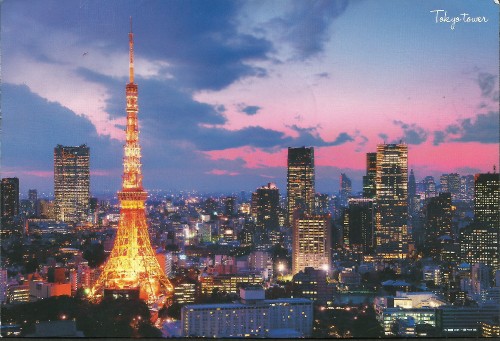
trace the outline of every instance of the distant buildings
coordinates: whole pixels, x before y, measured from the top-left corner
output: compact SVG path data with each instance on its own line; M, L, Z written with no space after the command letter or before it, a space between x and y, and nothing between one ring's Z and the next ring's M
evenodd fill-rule
M54 149L54 178L55 210L56 218L61 221L68 222L77 222L82 220L86 220L89 208L90 190L89 148L85 145L74 147L70 147L58 145Z
M314 151L313 147L308 148L304 147L298 148L288 148L287 190L288 200L287 204L288 216L288 221L289 226L293 226L293 216L295 211L311 214L314 212L315 193L315 178L314 155Z
M407 231L408 217L407 189L408 185L408 168L407 164L408 148L406 144L380 144L377 148L376 194L377 210L375 215L376 235L376 252L385 259L400 259L405 257L408 251L408 235Z
M16 177L12 178L2 178L1 185L1 193L0 197L1 203L1 214L2 222L12 221L13 218L19 214L19 179Z
M345 174L341 172L340 179L340 200L341 206L346 207L348 202L348 200L352 194L352 182L350 178Z

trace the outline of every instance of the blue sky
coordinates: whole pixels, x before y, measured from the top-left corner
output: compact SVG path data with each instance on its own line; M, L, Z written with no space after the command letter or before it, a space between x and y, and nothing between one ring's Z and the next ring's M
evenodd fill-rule
M221 191L252 190L272 181L285 193L287 147L304 145L316 147L317 191L337 192L340 172L352 177L355 188L360 188L367 152L375 151L378 143L403 140L409 144L409 167L414 168L417 179L449 172L469 173L489 171L498 160L498 6L492 1L340 1L85 1L7 0L2 3L1 34L2 52L2 177L19 176L22 191L32 188L52 191L53 149L57 144L70 145L88 144L91 148L92 192L115 191L120 188L125 98L124 89L127 78L129 16L133 17L144 179L146 189ZM451 18L468 12L471 17L486 17L488 22L451 24L435 22L435 9L444 9Z

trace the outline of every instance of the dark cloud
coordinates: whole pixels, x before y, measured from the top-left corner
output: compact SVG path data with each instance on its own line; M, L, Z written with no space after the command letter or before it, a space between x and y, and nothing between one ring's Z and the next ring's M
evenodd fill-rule
M470 118L459 120L457 124L452 124L446 127L444 131L434 131L434 146L444 142L476 142L488 144L489 143L498 143L499 139L499 112L494 112L492 111L486 114L479 114L473 119Z
M327 72L323 72L315 75L317 76L315 77L328 79L330 78L330 74Z
M242 105L242 106L240 109L240 111L248 115L253 115L257 114L257 112L262 108L258 106L246 106Z
M296 138L289 138L285 139L285 145L282 147L291 146L299 146L304 145L320 147L327 146L334 146L344 144L344 143L354 141L354 138L345 132L341 132L333 141L329 142L322 139L319 135L316 127L303 128L293 125L288 127L298 132L299 136Z
M53 148L59 144L70 146L86 144L90 147L91 155L91 165L93 169L113 169L117 167L121 167L120 162L114 163L107 155L121 155L121 143L104 136L98 136L94 126L87 118L78 115L57 103L48 101L31 92L27 86L4 83L2 87L3 118L2 123L2 166L16 168L26 171L53 171Z
M16 34L6 35L2 43L5 50L15 45L17 50L23 48L31 55L39 55L47 45L61 50L65 46L54 46L51 37L54 32L64 32L73 33L78 40L75 44L90 45L107 53L127 51L129 24L129 16L133 16L136 49L145 58L166 60L169 64L167 71L176 78L178 86L193 90L206 89L217 90L225 87L242 77L253 76L266 76L266 70L248 65L250 61L267 59L267 55L272 49L272 44L267 40L238 32L236 18L243 3L232 1L213 1L209 2L196 0L176 1L126 1L120 0L102 2L90 1L81 2L52 0L45 1L32 1L28 7L22 2L10 2L4 6L4 10L10 12L1 25ZM23 46L19 46L19 36L28 41Z
M446 133L442 131L434 131L434 136L433 145L437 146L438 145L445 142L446 137Z
M387 134L383 133L379 133L378 135L384 142L384 144L387 139L388 141L388 137L389 138Z
M477 81L481 91L483 97L489 97L492 92L494 88L496 79L497 77L494 75L487 73L483 72L478 74L478 77Z
M348 0L321 0L317 1L296 1L290 2L292 9L286 16L274 20L274 22L283 32L283 39L293 47L299 59L306 59L322 51L325 43L328 39L328 30L333 20L340 15L346 10L348 4Z
M428 134L424 129L420 127L415 124L408 124L398 120L392 121L396 126L400 126L403 130L404 134L400 139L409 144L419 145L427 140Z
M460 123L461 129L461 136L455 139L455 141L466 142L495 143L499 142L499 112L490 112L487 114L478 114L474 121L470 118L462 120Z

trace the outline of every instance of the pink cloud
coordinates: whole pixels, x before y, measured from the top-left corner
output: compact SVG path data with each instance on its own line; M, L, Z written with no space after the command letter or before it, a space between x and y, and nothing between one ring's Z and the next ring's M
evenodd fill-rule
M214 169L208 172L205 172L205 174L219 175L230 176L235 176L240 174L237 172L232 172L225 170L218 169Z
M45 178L52 178L54 175L53 171L34 170L29 170L31 171L22 171L23 174L28 175Z

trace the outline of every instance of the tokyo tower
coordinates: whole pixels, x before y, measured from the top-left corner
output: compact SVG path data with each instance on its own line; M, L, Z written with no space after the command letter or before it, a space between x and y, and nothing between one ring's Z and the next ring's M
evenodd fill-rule
M126 111L127 115L126 130L126 141L124 147L122 190L118 192L118 198L120 202L120 218L116 237L112 251L91 293L92 298L99 299L103 296L126 297L138 297L150 304L157 302L169 302L172 296L173 288L159 264L151 245L146 221L145 204L147 193L143 188L141 169L141 148L139 144L138 113L138 86L134 82L134 46L132 28L132 21L130 21L129 46L129 82L126 86Z

